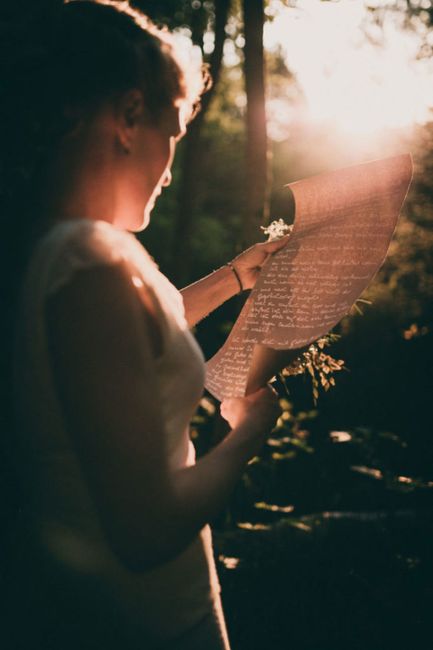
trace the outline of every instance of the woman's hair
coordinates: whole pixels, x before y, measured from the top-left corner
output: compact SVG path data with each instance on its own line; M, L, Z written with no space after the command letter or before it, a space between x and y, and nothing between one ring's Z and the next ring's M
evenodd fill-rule
M144 15L126 2L107 0L13 0L0 8L0 325L0 390L2 402L0 409L0 425L3 435L11 434L11 419L7 414L10 403L11 375L11 353L16 306L21 279L34 243L34 233L38 233L38 211L37 192L41 175L64 137L73 131L79 123L106 102L133 88L141 89L149 120L157 127L159 119L165 109L182 102L192 116L208 83L208 74L200 61L186 60L175 37L165 29L159 29Z
M157 127L160 114L167 108L182 100L194 112L206 84L206 76L201 65L184 62L180 48L172 34L164 29L159 29L144 15L124 2L105 0L70 0L39 3L34 1L33 9L24 11L18 20L0 20L0 91L0 209L7 204L10 211L18 199L29 195L32 182L37 183L37 174L63 136L71 132L78 122L102 103L132 88L141 88L149 117Z
M23 267L34 235L38 233L38 191L43 173L61 141L84 119L106 102L133 88L141 89L148 118L157 128L160 117L167 108L183 103L186 114L191 119L199 104L199 98L210 82L206 67L189 53L189 58L173 34L157 27L143 14L125 1L102 0L22 0L0 8L0 298L2 293L5 269L15 267L14 274L15 279ZM11 282L6 278L6 291Z

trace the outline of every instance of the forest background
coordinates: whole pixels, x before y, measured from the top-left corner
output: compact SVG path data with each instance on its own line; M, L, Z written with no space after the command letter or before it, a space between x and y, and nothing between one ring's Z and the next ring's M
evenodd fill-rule
M153 211L150 226L138 236L164 272L180 288L226 263L245 247L265 238L260 228L276 218L292 222L294 210L286 184L321 172L409 151L414 160L414 178L385 263L351 313L333 330L329 345L312 347L299 373L280 377L282 415L259 456L250 461L227 506L212 524L223 602L233 650L347 650L388 650L433 644L433 563L433 459L431 401L433 386L433 5L429 0L131 0L157 23L174 29L188 56L200 56L208 63L214 84L202 101L202 109L177 147L171 188L166 188ZM195 333L207 359L222 345L247 296L235 296L197 326ZM191 426L198 455L205 454L227 431L215 399L205 393ZM36 584L33 597L36 613L41 606ZM7 475L1 477L0 488L7 494ZM32 612L22 612L22 620L32 621Z
M410 150L414 160L414 179L385 264L355 308L333 332L340 336L326 351L346 366L334 376L325 358L315 401L310 366L303 375L285 378L284 414L260 456L249 465L227 509L214 524L216 552L230 634L235 649L332 648L401 648L432 637L431 619L433 563L431 548L433 491L433 456L431 419L433 295L433 160L432 83L433 7L428 0L386 2L245 0L137 2L153 19L177 29L184 39L191 39L209 65L215 82L185 140L180 144L174 168L173 185L154 210L151 227L140 237L162 269L181 287L232 259L244 246L263 239L259 227L273 219L293 219L286 184L302 177ZM201 323L195 332L208 358L223 342L243 302L235 298ZM205 395L192 427L197 449L202 454L225 432L214 399Z
M430 1L297 0L169 0L153 2L135 2L158 23L174 28L185 42L192 41L209 64L214 83L176 156L172 187L163 195L153 213L151 226L140 237L160 266L179 287L193 281L234 257L244 246L264 238L259 227L273 219L294 219L286 183L340 167L410 150L414 160L414 179L385 264L352 312L333 332L340 337L327 350L314 349L302 375L286 377L282 417L260 456L249 465L227 508L214 523L215 545L227 619L234 649L333 648L403 648L433 637L431 620L433 561L431 550L433 487L431 424L433 293L433 146L432 81L433 9ZM197 327L196 335L208 359L222 344L243 303L243 297L231 300ZM225 434L215 400L205 395L192 427L198 453L204 453ZM344 362L344 369L333 373L329 355ZM321 353L319 374L313 367Z

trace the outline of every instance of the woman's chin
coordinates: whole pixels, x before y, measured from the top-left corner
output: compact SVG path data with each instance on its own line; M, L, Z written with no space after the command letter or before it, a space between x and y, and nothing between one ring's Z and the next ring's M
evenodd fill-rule
M149 209L146 205L145 210L133 220L131 220L131 225L127 229L132 232L140 232L144 230L149 225L150 221L150 213L152 208Z
M140 230L144 230L149 225L151 212L153 208L153 204L150 206L146 206L146 207L143 213L141 225Z

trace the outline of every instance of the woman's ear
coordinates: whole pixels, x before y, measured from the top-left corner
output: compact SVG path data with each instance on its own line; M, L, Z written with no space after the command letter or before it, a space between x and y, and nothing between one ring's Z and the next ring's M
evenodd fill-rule
M139 89L131 89L122 95L116 103L117 136L118 142L124 153L130 153L132 149L137 133L137 129L140 123L142 123L145 115L145 107L142 94Z

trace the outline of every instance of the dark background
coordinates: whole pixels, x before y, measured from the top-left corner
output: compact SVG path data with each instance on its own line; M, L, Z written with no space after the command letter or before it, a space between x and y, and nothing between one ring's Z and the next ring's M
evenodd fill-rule
M303 177L342 166L411 150L415 167L414 178L386 262L363 297L371 302L344 319L334 332L342 336L326 350L336 359L344 360L345 369L335 373L336 386L327 391L320 387L316 404L309 374L286 378L282 417L260 456L248 466L227 507L213 523L215 547L225 609L233 650L284 650L395 649L432 645L433 426L431 417L433 349L433 206L433 121L399 130L384 129L362 142L343 141L325 127L300 119L305 101L302 90L278 48L264 52L262 42L263 23L270 20L277 4L258 1L143 0L135 3L157 21L182 30L204 53L214 77L214 87L203 101L202 111L179 146L174 166L172 187L165 191L153 213L150 227L138 236L165 273L181 288L223 264L247 245L263 238L258 226L274 218L290 218L289 198L282 185ZM426 29L420 40L420 56L431 57L427 35L433 33L431 4L408 1L368 12L368 19L382 29L387 13L400 12L409 31L421 19ZM220 347L241 307L242 296L222 306L195 329L207 358ZM193 421L192 434L199 455L218 442L224 431L215 400L206 394ZM294 116L284 137L270 138L271 122L265 123L264 88L268 98L284 97ZM37 584L28 599L27 621L36 620L41 601ZM238 57L229 65L222 55L224 48ZM314 56L314 43L306 43L306 56Z
M285 139L268 140L268 185L264 196L253 206L247 192L253 182L251 168L260 169L260 89L254 88L247 97L258 117L255 129L249 124L247 108L235 99L245 90L246 58L255 56L240 46L250 11L261 2L232 3L225 38L236 42L239 76L223 63L200 129L197 163L192 179L183 166L189 161L188 141L181 143L175 167L174 184L154 211L152 224L141 238L165 271L181 286L220 266L259 234L255 210L261 211L261 219L290 218L290 206L284 184L315 173L403 151L412 151L415 168L414 179L386 262L363 297L371 301L345 319L335 330L342 337L327 350L335 358L344 360L346 369L335 374L336 386L321 393L315 405L309 374L286 379L285 416L260 457L248 467L226 511L214 523L214 536L225 609L234 650L335 648L386 649L432 644L432 551L433 459L431 411L433 347L432 320L433 275L431 181L433 125L428 123L399 130L383 129L369 139L343 142L325 128L294 118ZM296 116L302 110L303 94L280 51L265 52L267 97L289 96ZM143 8L173 24L187 24L199 44L198 15L206 14L210 30L225 7L217 3L179 3L177 12L142 2ZM243 301L235 299L198 325L196 334L208 358L221 345ZM222 428L213 399L205 398L194 422L196 447L202 453L220 438ZM402 3L408 30L420 14L414 3ZM192 205L182 206L182 182L191 184ZM184 233L189 243L178 246L185 210L191 210ZM382 27L387 16L371 12L369 19ZM306 56L314 56L314 43L306 43ZM431 11L422 16L429 32Z

